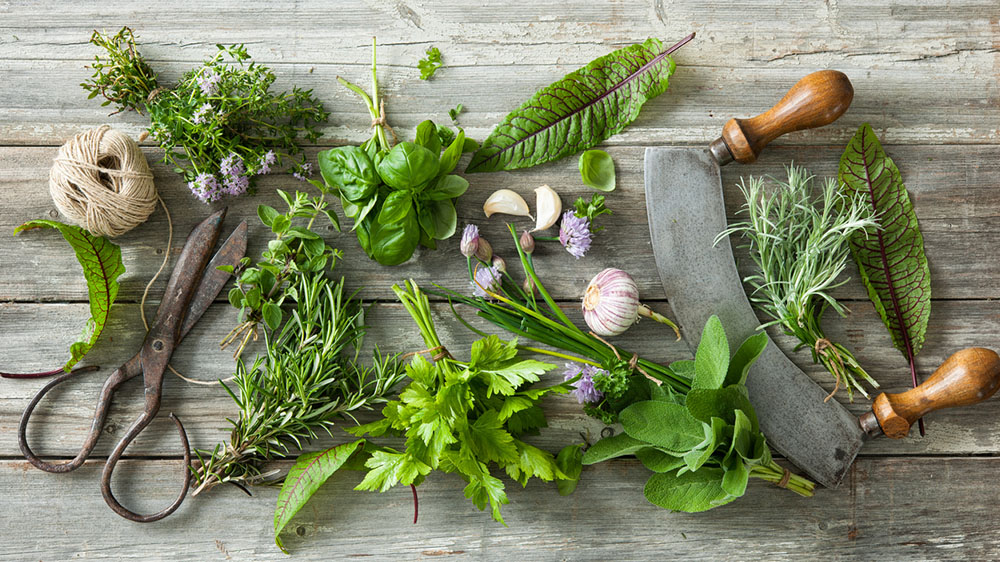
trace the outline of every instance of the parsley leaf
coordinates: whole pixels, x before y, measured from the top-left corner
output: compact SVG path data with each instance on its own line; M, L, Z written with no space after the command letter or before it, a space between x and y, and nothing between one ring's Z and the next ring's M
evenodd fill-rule
M426 58L422 59L418 62L418 67L421 73L420 78L423 80L427 80L431 78L437 70L442 66L440 50L436 47L429 47L426 52Z

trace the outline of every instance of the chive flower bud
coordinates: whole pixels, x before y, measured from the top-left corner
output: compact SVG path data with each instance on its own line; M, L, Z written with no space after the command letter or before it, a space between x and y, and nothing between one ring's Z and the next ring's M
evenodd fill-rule
M475 255L480 261L487 264L491 263L493 255L492 247L488 241L484 238L478 238L478 242Z
M530 254L534 251L535 247L535 242L534 238L529 231L526 230L522 232L519 241L519 243L522 249L526 254Z
M461 253L468 258L470 258L476 255L480 241L479 231L477 226L473 224L468 224L463 231L460 246Z
M587 286L582 305L584 318L589 328L600 336L616 336L623 333L642 316L646 317L671 326L680 340L680 332L673 322L640 303L637 284L626 271L608 267L596 275Z
M501 257L497 255L493 257L492 264L495 269L500 273L504 273L507 271L506 264L505 260Z

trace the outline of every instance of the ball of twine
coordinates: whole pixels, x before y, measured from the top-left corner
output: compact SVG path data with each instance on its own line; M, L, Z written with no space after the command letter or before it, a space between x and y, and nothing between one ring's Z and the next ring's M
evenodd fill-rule
M152 175L144 155L136 142L128 136L105 125L76 135L61 147L50 172L50 193L58 210L73 222L94 234L112 237L121 235L144 222L155 209L157 197Z

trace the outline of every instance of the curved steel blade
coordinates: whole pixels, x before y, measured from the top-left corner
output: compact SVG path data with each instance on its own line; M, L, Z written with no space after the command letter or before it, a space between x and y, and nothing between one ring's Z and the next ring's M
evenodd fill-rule
M731 350L756 331L760 324L745 294L728 239L713 247L714 238L727 226L719 166L707 150L684 148L647 148L645 155L645 179L646 201L655 260L670 305L692 351L697 347L703 327L711 315L718 315L727 333ZM786 357L772 341L751 369L746 383L763 432L773 447L824 486L835 487L840 483L863 443L863 433L856 418L834 399L824 403L826 392Z
M193 297L184 318L180 333L181 340L202 316L218 295L221 290L232 276L231 274L217 269L218 266L229 265L235 268L246 253L248 224L243 220L234 231L220 247L218 251L205 268Z

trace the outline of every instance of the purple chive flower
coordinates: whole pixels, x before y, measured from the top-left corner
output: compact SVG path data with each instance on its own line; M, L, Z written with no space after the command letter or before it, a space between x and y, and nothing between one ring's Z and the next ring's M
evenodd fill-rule
M461 239L460 248L461 253L468 258L475 256L479 245L479 230L477 226L473 224L468 224L463 231Z
M195 124L201 124L206 122L208 117L212 111L212 107L210 103L205 103L195 112L192 121Z
M221 79L221 76L213 70L209 70L209 71L200 75L196 79L199 87L204 95L210 96L216 93L218 85Z
M560 226L559 237L560 243L564 246L567 251L578 259L584 256L589 249L591 244L592 236L589 226L589 221L585 218L577 217L573 211L568 211L563 214Z
M219 182L213 174L202 173L196 176L194 180L188 183L189 188L198 199L205 203L213 202L221 196Z
M312 164L307 162L300 165L297 171L293 172L292 176L301 181L306 181L311 174L312 176L313 170Z
M498 269L494 266L488 267L478 267L475 273L475 281L472 283L474 296L485 298L489 296L486 291L495 292L499 289L502 281L502 276Z
M606 371L597 368L591 365L584 365L573 363L567 363L564 373L564 381L568 381L580 374L580 378L573 384L574 390L570 393L575 396L580 404L599 402L603 397L603 393L595 388L593 380L594 376L600 374L607 374Z

